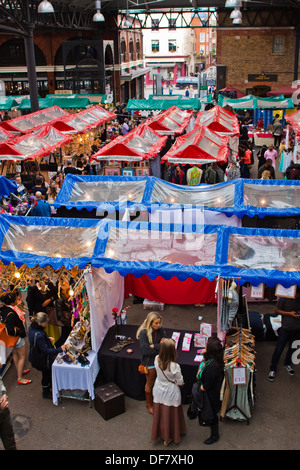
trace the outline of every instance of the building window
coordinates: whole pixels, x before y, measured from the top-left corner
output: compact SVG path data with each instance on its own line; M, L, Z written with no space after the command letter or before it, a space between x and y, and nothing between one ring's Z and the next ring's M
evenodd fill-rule
M176 52L176 40L169 40L168 43L168 48L169 52Z
M205 43L206 41L206 37L205 33L200 33L200 43Z
M151 46L152 52L159 52L159 40L152 40L151 42Z
M169 30L176 30L176 19L169 18Z
M284 37L282 36L273 36L273 48L272 52L275 53L280 53L284 52Z
M160 30L159 29L159 19L154 19L150 20L152 21L152 31Z

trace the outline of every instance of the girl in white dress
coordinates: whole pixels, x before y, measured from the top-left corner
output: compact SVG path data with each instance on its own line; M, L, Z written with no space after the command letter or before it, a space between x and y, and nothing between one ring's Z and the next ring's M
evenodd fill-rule
M180 442L180 436L186 433L186 428L181 399L181 388L184 382L180 366L176 362L176 351L174 339L167 338L161 345L159 354L155 359L154 363L157 375L153 390L153 420L151 438L153 442L159 438L163 439L165 447L172 441L177 444Z

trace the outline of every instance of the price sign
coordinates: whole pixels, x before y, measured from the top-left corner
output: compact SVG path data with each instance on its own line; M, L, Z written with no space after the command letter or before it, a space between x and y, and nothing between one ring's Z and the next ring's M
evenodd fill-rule
M250 297L252 298L256 298L263 299L264 297L264 283L262 283L257 286L251 286Z
M237 368L233 368L233 384L235 385L239 385L246 384L246 371L245 367L235 367Z

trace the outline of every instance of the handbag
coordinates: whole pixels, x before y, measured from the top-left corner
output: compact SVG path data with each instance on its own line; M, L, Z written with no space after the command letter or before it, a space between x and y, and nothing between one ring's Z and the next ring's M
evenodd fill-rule
M48 368L48 363L47 358L40 350L36 344L36 337L38 333L35 333L34 339L34 343L30 351L31 355L30 357L30 361L33 367L41 371Z
M0 341L2 341L5 345L7 347L14 347L18 340L19 340L19 336L12 336L8 334L6 324L7 323L4 322L0 323ZM9 313L7 316L8 316L11 314Z
M142 374L143 374L147 375L149 372L147 366L145 366L141 364L140 364L138 368L138 371Z

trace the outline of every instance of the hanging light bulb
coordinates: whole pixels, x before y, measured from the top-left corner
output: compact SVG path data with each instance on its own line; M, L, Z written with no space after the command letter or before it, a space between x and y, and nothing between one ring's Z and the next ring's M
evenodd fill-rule
M38 6L38 13L54 13L54 9L52 4L47 0L42 0L42 1Z
M232 23L237 25L238 24L242 24L242 19L240 18L234 18Z
M100 11L101 7L101 3L100 0L96 0L95 3L95 7L97 11L96 12L93 17L93 21L96 22L101 22L105 21L105 19L103 15Z
M235 8L230 15L230 18L233 19L242 19L242 14L239 8Z
M125 15L125 19L123 25L123 26L128 27L132 27L132 20L130 16L129 11L127 10Z

